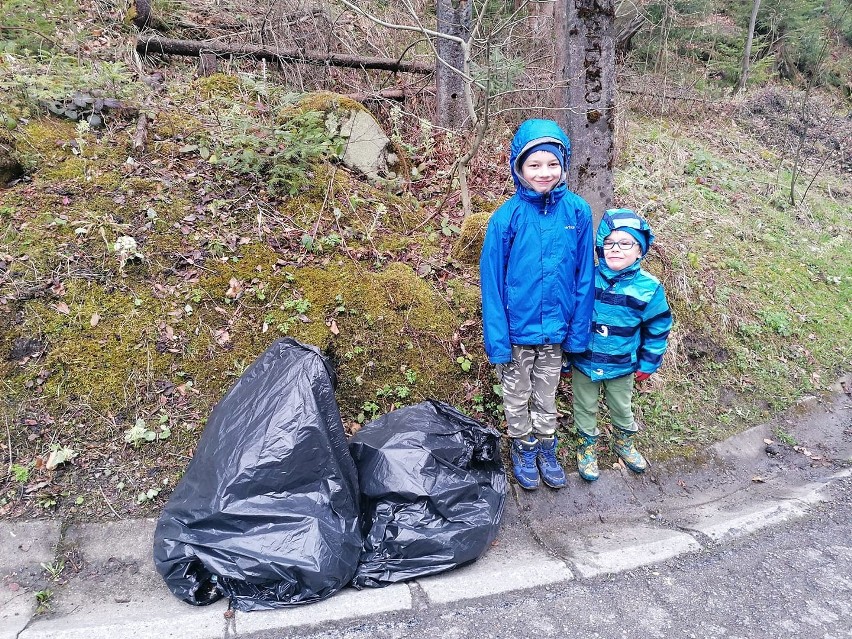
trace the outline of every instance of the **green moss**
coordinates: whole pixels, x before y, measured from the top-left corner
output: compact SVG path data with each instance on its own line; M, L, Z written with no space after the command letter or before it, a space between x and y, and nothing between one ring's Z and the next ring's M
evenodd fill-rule
M169 157L174 157L182 145L173 141L185 139L204 130L204 126L198 118L184 110L176 108L158 110L151 128L153 134L163 139L154 141L154 146L158 151L158 155Z
M460 314L470 318L478 318L481 307L481 290L479 286L470 283L460 278L447 281L447 289L452 305Z
M242 246L237 262L209 262L209 272L191 291L173 287L158 293L130 282L120 290L85 280L67 280L62 303L68 306L68 313L61 312L58 301L30 301L22 306L23 323L15 334L39 337L48 347L42 360L28 365L15 383L21 393L26 382L34 383L44 370L51 372L40 385L56 410L79 402L98 412L132 411L146 400L156 380L174 380L178 370L191 380L208 410L247 365L265 350L274 339L286 334L327 351L338 364L341 411L351 419L386 386L410 386L412 400L428 397L458 398L464 376L447 350L447 343L460 321L440 295L404 264L391 264L385 272L364 271L356 262L345 262L332 269L302 268L289 271L275 267L276 254L264 244ZM417 381L413 384L402 375L405 370L415 371ZM303 309L292 303L296 301L307 302Z
M287 106L281 109L278 115L279 120L292 118L295 113L301 113L309 111L331 112L338 111L362 111L369 114L369 111L362 104L343 95L331 92L316 91L304 94L295 104Z
M147 297L138 305L134 303L135 296L123 291L110 290L98 284L81 280L74 280L66 282L64 298L55 302L31 301L22 307L23 323L19 330L22 335L37 337L46 344L46 356L28 369L32 380L44 369L50 373L43 385L44 392L56 408L65 408L80 402L103 414L136 404L147 385L164 370L164 356L157 352L155 345L158 336L157 323L164 317L162 301Z
M25 168L30 172L43 165L51 165L62 162L73 154L66 148L67 142L74 139L76 135L75 124L69 121L49 118L43 118L32 121L24 127L18 140L17 151Z
M446 344L460 321L443 299L408 267L398 263L392 264L383 272L375 273L363 270L355 263L345 264L333 270L299 269L295 281L304 297L312 302L311 318L320 325L309 328L300 326L295 329L296 335L312 335L317 345L328 350L339 364L338 399L345 415L357 415L363 402L376 399L376 393L385 387L407 383L402 373L407 370L415 371L418 382L412 386L412 398L441 397L450 400L459 397L461 372L446 351ZM328 326L333 321L337 335Z
M242 88L240 80L238 77L221 73L215 73L207 76L199 78L194 82L194 86L206 101L214 97L234 98L239 96Z
M484 241L485 233L491 213L489 212L469 214L464 220L461 227L461 232L453 247L452 254L455 259L467 265L477 265Z

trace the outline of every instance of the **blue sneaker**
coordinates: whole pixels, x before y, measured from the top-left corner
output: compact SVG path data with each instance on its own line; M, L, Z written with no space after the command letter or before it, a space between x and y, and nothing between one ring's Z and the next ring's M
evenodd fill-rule
M539 472L536 461L539 447L539 443L531 434L523 439L518 438L512 439L511 452L511 459L513 466L513 473L519 485L526 490L532 490L538 488L540 481Z
M566 474L556 458L557 439L554 435L550 437L540 437L536 460L542 481L549 487L558 489L566 486Z

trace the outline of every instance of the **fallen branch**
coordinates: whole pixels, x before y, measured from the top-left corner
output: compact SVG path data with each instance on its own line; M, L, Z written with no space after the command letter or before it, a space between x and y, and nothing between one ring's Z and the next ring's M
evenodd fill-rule
M721 102L721 100L713 100L704 98L664 93L662 94L649 92L647 91L619 87L617 92L658 99L659 98L671 100L676 100L697 102L707 104L717 104Z
M145 113L140 113L138 117L134 136L133 137L133 153L140 156L144 151L147 135L147 118Z
M434 64L430 63L406 62L392 58L364 57L344 54L301 51L297 49L280 49L254 45L233 45L212 41L197 41L170 39L153 36L144 36L137 39L136 50L140 55L153 54L170 54L196 57L202 54L213 54L223 57L243 56L282 62L338 66L342 67L372 69L421 74L430 74L434 72Z
M385 89L378 92L356 92L344 95L350 99L362 103L383 100L405 101L408 98L423 93L425 89L419 89L413 92L398 88L392 89ZM434 92L434 87L431 87L432 92ZM427 92L430 87L426 87Z

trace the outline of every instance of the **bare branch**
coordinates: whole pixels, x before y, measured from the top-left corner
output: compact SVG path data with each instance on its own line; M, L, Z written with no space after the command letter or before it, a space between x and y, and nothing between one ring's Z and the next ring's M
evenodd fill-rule
M340 0L342 4L350 8L357 13L377 24L385 27L397 30L406 30L421 33L433 37L438 37L454 41L460 44L465 43L462 39L455 36L434 31L421 26L417 26L396 24L386 22L378 18L367 12L358 6L347 0Z

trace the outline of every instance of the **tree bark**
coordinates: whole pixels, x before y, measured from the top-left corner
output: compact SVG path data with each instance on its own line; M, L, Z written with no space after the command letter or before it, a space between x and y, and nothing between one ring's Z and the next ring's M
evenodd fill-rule
M606 209L611 207L613 202L613 180L615 109L614 101L615 79L614 21L615 13L614 0L558 0L556 16L557 83L563 88L558 100L563 107L558 118L570 137L572 149L568 177L569 188L580 195L591 205L596 226Z
M390 58L366 57L343 54L311 52L289 49L282 49L251 45L233 45L211 41L196 41L169 39L153 36L137 38L136 49L140 55L153 54L165 54L189 56L199 56L203 54L214 54L222 57L243 56L284 62L383 70L420 74L430 74L434 72L434 65L425 63L406 62Z
M435 45L438 57L435 68L436 82L436 114L438 126L455 131L463 130L468 119L468 115L465 97L465 80L460 72L465 68L464 51L459 43L446 38L438 38ZM465 0L437 0L437 32L457 37L466 41L470 39L472 8L472 3Z
M751 51L756 21L761 0L754 0L743 57L740 77L733 92L734 95L745 88L747 82L750 66Z

